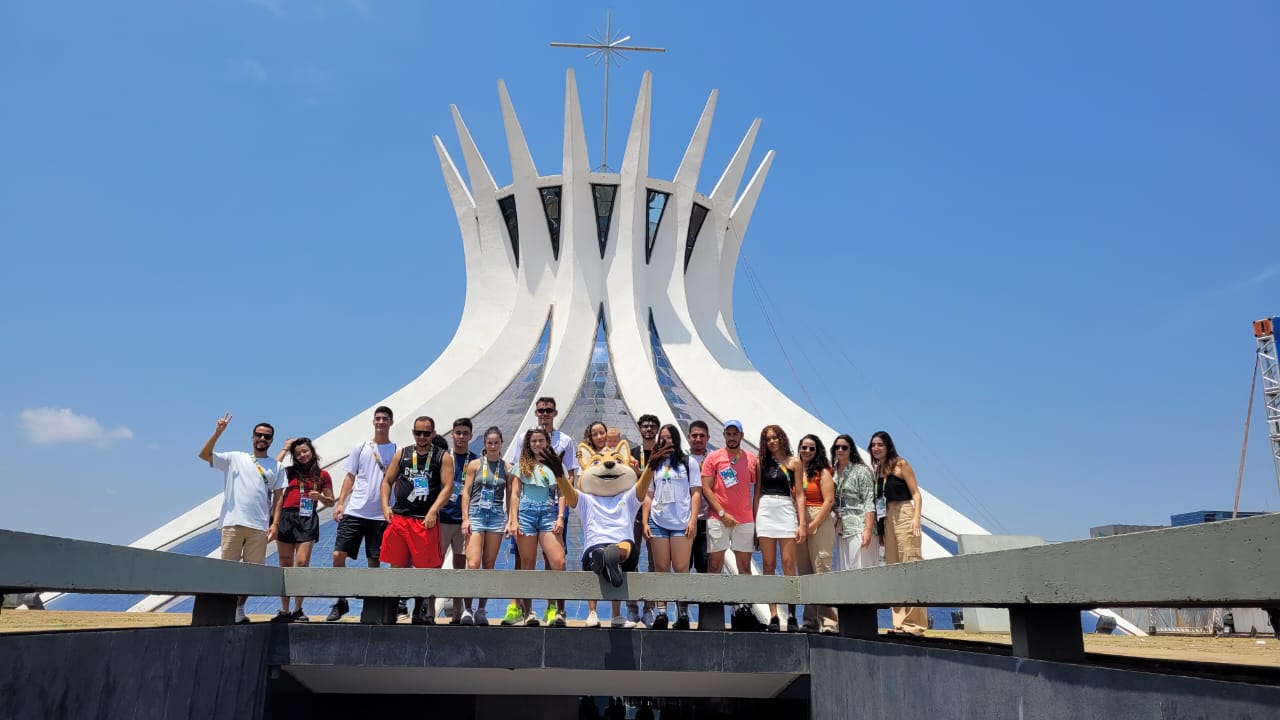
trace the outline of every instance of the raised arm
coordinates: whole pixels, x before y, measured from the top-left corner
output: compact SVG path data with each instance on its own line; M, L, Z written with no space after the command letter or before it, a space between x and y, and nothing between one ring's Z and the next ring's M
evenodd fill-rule
M198 457L213 466L213 455L215 444L225 430L233 416L228 412L221 418L216 421L215 430L199 452Z

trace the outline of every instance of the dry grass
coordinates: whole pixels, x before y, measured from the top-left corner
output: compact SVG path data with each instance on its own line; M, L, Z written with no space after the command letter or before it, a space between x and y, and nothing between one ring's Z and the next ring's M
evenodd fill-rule
M1161 636L1148 637L1085 635L1085 650L1090 653L1153 659L1187 661L1270 667L1280 667L1280 639L1272 637L1246 638L1224 638ZM34 632L175 626L190 625L190 615L179 613L144 613L5 610L0 616L0 632ZM930 631L929 636L949 640L1005 644L1011 643L1009 634L981 634L958 631ZM271 618L266 615L249 616L254 622L265 622ZM359 617L349 616L343 621L356 622Z

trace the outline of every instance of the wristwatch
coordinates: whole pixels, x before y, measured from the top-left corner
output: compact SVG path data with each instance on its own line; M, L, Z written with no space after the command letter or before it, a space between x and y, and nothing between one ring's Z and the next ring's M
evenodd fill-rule
M721 509L717 511L717 516L722 519L724 518L725 514L726 514L724 509Z

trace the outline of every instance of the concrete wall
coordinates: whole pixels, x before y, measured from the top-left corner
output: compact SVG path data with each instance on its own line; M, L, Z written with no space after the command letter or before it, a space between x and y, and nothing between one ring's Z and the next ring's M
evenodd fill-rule
M975 535L961 534L957 540L959 554L963 555L1045 545L1045 541L1040 536L1014 535ZM1004 633L1010 632L1009 612L1004 608L966 607L962 609L965 629L971 632Z
M947 717L956 720L1077 720L1081 718L1111 718L1117 720L1173 720L1197 718L1274 719L1280 707L1280 686L1251 684L1095 666L1027 660L1001 655L904 644L812 636L810 640L811 720L842 720L853 717L871 720L905 720Z
M261 719L266 683L267 625L196 628L165 628L10 635L0 636L0 656L4 656L6 670L0 678L0 718L13 720L149 718L183 720L188 718L250 720Z

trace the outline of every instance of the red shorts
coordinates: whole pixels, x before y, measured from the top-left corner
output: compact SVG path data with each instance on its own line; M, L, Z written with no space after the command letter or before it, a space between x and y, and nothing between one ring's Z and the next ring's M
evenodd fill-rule
M430 529L424 527L422 519L398 515L394 515L392 521L385 531L382 539L380 559L394 567L437 568L442 567L442 556L439 540L439 523Z

